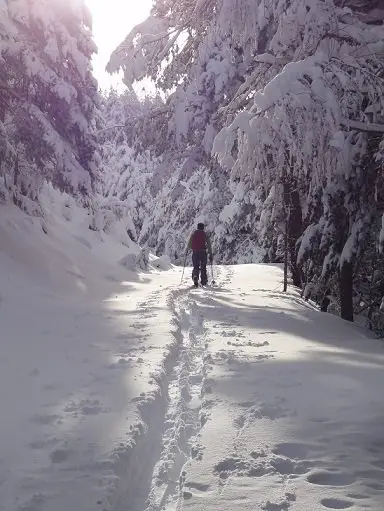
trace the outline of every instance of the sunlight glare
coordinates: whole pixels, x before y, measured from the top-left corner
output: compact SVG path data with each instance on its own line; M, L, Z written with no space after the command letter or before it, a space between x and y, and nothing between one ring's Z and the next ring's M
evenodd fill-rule
M85 0L92 14L93 20L93 29L94 39L98 48L98 54L94 56L93 63L94 73L99 83L99 87L104 88L108 88L112 85L114 86L121 80L115 76L111 76L105 71L105 67L113 50L120 44L135 25L141 22L149 15L153 0Z

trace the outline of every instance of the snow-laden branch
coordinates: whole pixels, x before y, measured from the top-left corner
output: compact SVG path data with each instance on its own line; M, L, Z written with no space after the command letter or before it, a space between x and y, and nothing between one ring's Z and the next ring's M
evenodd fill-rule
M10 96L16 99L22 100L21 96L14 91L9 85L1 81L0 82L0 89Z
M114 50L106 67L106 71L111 74L118 71L120 69L124 69L124 82L130 88L135 81L139 81L147 75L153 59L157 61L162 61L171 48L175 43L186 26L184 25L177 26L171 29L166 19L157 18L153 16L149 16L145 21L133 28L124 41Z
M383 133L384 135L384 124L372 123L366 123L349 119L342 118L341 120L341 124L349 128L358 130L360 131L376 133Z

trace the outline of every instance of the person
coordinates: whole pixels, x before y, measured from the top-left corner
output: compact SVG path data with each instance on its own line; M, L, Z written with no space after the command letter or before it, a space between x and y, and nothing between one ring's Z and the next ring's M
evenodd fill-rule
M206 234L204 224L200 222L197 226L197 230L194 231L190 237L187 248L192 249L192 261L193 265L192 278L195 287L198 287L199 277L200 275L201 286L207 285L208 281L207 272L207 251L208 253L211 264L213 261L212 249L210 239L207 233Z

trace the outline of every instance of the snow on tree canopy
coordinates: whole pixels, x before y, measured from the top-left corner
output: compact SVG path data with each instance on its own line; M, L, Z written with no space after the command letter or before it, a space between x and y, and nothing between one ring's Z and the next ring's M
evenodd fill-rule
M72 0L66 3L59 0L36 0L32 2L25 0L9 0L2 3L0 46L0 57L3 63L3 74L1 83L0 98L4 98L4 107L0 114L0 118L6 121L8 139L15 149L16 160L10 160L2 166L2 173L8 176L5 183L12 183L14 200L20 202L25 194L36 196L42 180L47 179L63 189L90 193L96 174L96 141L93 133L96 109L98 104L97 82L92 75L90 59L96 50L91 34L89 13L82 0ZM35 174L35 185L26 187L26 182L31 183Z
M121 68L123 68L124 74L124 82L130 89L134 82L143 78L148 74L149 66L149 60L155 57L162 59L161 55L165 54L167 46L171 36L168 32L168 26L165 20L156 17L150 16L142 23L134 28L119 47L114 51L107 66L107 70L111 73L117 72Z
M218 134L212 150L221 164L231 169L234 176L253 176L254 186L270 187L276 181L297 190L299 202L294 206L281 195L281 209L301 207L301 221L327 230L337 232L338 226L332 227L334 207L339 204L350 218L346 226L345 241L336 251L333 243L326 242L322 247L329 252L329 259L334 261L334 253L342 254L341 261L348 260L361 242L361 237L353 234L356 226L366 222L368 204L361 204L362 210L357 212L351 202L351 186L356 185L356 194L360 189L360 167L366 154L368 137L363 131L382 131L371 122L383 119L383 107L373 108L383 96L383 78L376 71L381 66L376 48L380 48L384 39L384 26L367 26L355 15L349 12L349 16L354 22L346 37L339 37L335 27L345 28L345 10L336 8L332 2L296 2L280 12L277 30L269 43L276 60L269 59L268 65L276 67L275 75L262 87L255 91L248 110L237 114L231 124ZM288 58L288 46L299 39L299 30L303 30L304 44L293 48L289 57L291 61L284 65L284 57ZM316 206L324 188L323 208L324 222ZM316 18L322 20L325 25L311 23ZM308 249L299 250L300 259ZM371 50L363 53L368 43ZM361 110L361 103L365 103L365 112ZM305 236L300 243L308 243ZM322 238L329 241L329 235Z
M347 268L357 271L364 256L372 268L381 227L384 149L383 19L377 2L326 0L198 0L156 0L150 17L132 31L111 57L108 69L113 72L123 68L128 86L145 77L151 78L167 100L138 118L128 146L137 154L155 156L161 161L151 177L151 209L144 216L140 240L158 251L167 250L171 257L180 252L183 240L198 218L208 215L208 224L214 227L214 243L223 261L249 260L256 244L258 256L265 260L282 262L285 250L295 285L312 282L310 287L318 299L335 291L340 274ZM203 197L213 197L214 204L208 206ZM359 278L362 288L365 277L360 270Z

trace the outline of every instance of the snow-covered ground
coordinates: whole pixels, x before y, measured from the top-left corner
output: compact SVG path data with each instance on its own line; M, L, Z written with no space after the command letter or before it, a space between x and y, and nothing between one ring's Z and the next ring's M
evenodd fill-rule
M215 268L217 285L211 289L189 289L189 269L180 285L181 269L158 270L154 259L148 272L122 265L140 251L117 227L108 233L91 231L86 213L54 198L44 222L24 216L17 208L0 208L0 511L94 511L225 510L306 511L327 509L378 510L384 509L384 345L360 328L329 315L302 301L295 290L282 294L282 269L272 265L244 265Z

